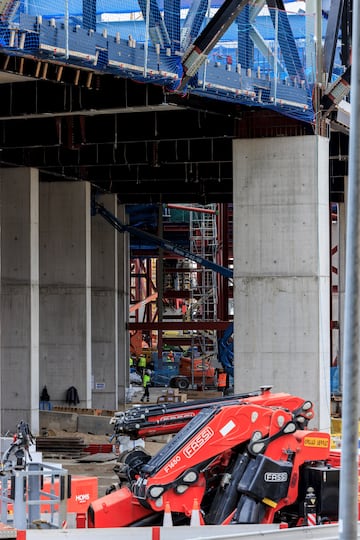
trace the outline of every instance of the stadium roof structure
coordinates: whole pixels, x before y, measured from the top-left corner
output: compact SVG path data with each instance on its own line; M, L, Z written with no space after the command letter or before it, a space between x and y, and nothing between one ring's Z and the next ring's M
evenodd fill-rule
M232 142L233 138L307 134L315 132L319 110L327 122L338 105L338 96L345 97L349 94L349 43L342 38L340 46L338 38L350 22L352 12L344 8L350 3L339 0L332 3L331 11L323 2L322 20L325 66L321 76L327 83L318 100L313 101L318 85L318 53L316 49L316 15L306 11L306 3L277 0L257 0L250 3L243 0L121 0L70 0L63 3L53 0L2 1L0 8L0 124L2 128L0 166L33 166L38 168L43 180L89 180L95 189L120 193L124 202L137 202L148 193L152 201L189 201L189 195L200 202L230 201L232 196Z

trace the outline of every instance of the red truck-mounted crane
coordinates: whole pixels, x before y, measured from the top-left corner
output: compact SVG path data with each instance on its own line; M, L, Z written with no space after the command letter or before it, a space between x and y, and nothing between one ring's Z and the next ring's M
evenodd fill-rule
M201 402L178 404L177 410L171 406L164 414L149 407L149 413L135 419L131 426L130 421L122 422L122 429L133 437L172 431L176 435L153 458L140 448L129 452L123 461L122 473L126 478L120 488L93 502L88 511L88 527L122 527L162 525L165 508L171 508L174 525L184 525L189 523L195 499L199 502L202 523L209 525L285 523L289 528L306 524L308 499L311 492L312 513L316 510L316 523L323 523L338 520L339 459L330 451L330 434L307 427L313 416L312 403L299 397L284 393L272 393L268 386L257 392L215 400L206 405Z

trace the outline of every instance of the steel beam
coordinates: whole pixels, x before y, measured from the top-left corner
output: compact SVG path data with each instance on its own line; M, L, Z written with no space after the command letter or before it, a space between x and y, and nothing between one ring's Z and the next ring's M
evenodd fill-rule
M163 322L157 322L149 323L151 322L137 323L127 323L127 329L131 331L132 330L143 330L148 331L155 330L159 331L172 330L182 330L189 331L194 330L198 331L207 330L225 330L229 325L229 321L206 321L180 322L161 321Z
M288 18L285 6L282 0L267 0L267 4L269 8L270 14L274 27L278 26L278 42L281 49L284 60L289 76L293 78L296 77L301 81L302 80L306 81L304 70L298 52L297 47L290 24Z
M184 75L178 90L183 90L189 81L197 72L199 68L206 60L208 54L244 8L248 4L248 0L225 0L224 2L191 46L185 51L182 62L184 71Z
M328 18L324 46L324 70L326 77L326 84L331 81L336 50L342 13L343 10L344 0L332 0Z

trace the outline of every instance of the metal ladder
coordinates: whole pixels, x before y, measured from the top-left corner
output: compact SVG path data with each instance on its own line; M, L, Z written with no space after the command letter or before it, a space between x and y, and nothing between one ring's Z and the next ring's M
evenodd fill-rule
M216 263L216 258L218 247L217 235L216 204L213 204L198 208L204 211L190 212L190 248L192 252L198 255L202 258ZM190 317L192 320L211 321L217 321L217 274L211 269L201 266L197 266L191 289ZM218 357L217 331L209 332L203 331L194 336L194 342L200 345L203 355L216 361Z

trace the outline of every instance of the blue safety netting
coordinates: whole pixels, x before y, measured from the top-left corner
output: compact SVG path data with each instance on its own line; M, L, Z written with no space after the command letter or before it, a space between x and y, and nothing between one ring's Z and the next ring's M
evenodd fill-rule
M144 82L152 82L163 85L169 92L178 91L184 72L182 58L223 4L221 0L11 0L0 2L0 45L14 55L24 50L34 55L45 56L73 64L78 64ZM305 12L305 2L285 1L286 10L269 9L260 2L251 1L240 13L199 64L196 73L181 90L222 100L233 101L247 105L271 108L290 116L312 122L314 115L312 103L312 89L315 79L315 15ZM334 71L341 70L341 66L335 66Z

